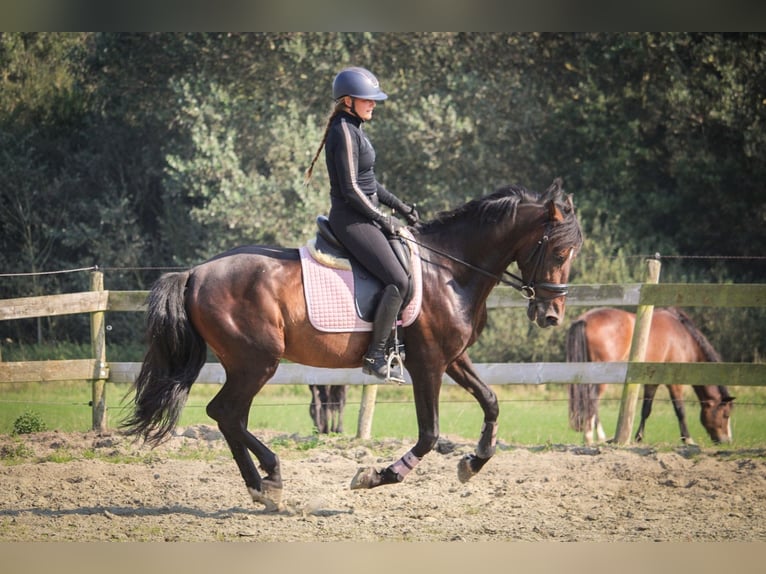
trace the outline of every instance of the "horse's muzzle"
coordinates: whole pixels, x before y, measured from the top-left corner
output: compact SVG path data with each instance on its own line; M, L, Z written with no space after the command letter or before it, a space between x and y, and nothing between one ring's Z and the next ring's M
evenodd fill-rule
M558 326L560 323L560 315L556 308L550 304L530 302L527 312L529 320L535 323L541 328L554 327Z

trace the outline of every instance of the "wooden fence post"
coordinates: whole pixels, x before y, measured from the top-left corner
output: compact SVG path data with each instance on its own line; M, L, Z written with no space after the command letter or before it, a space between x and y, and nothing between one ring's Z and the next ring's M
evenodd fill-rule
M371 430L378 386L377 384L368 384L363 386L358 422L358 426L356 438L363 439L367 439L371 438Z
M106 385L105 371L106 364L105 312L101 311L91 312L91 331L92 353L93 357L96 361L96 365L99 378L92 379L92 430L102 432L107 430ZM104 279L103 272L97 269L91 273L91 291L104 291Z
M628 444L631 439L632 431L641 383L629 383L625 382L623 390L615 437L615 442L619 444ZM628 362L644 362L648 344L654 307L653 305L639 305L636 314L636 319ZM646 284L658 284L661 265L659 258L647 260L648 267Z

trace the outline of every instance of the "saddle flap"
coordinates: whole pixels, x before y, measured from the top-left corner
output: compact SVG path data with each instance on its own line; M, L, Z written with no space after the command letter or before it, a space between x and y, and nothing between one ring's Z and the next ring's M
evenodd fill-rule
M321 253L315 246L320 240L317 234L317 240L311 240L304 246L299 249L303 275L304 290L310 320L313 326L322 332L372 331L372 321L382 285L377 279L351 258L347 252L343 261ZM405 302L401 315L402 326L406 327L415 321L419 313L422 300L422 276L419 257L417 251L410 251L412 265L408 266L412 274L411 279L412 286L409 301ZM332 248L325 241L326 249ZM394 243L403 244L398 239Z

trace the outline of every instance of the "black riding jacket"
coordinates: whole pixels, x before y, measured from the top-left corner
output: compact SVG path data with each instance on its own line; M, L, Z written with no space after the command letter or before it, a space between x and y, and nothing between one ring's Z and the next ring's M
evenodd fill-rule
M332 119L325 145L325 156L331 187L331 195L334 203L341 200L373 221L381 221L386 215L379 209L379 203L401 211L407 207L400 200L377 181L374 172L375 150L362 129L363 120L347 112L340 112Z

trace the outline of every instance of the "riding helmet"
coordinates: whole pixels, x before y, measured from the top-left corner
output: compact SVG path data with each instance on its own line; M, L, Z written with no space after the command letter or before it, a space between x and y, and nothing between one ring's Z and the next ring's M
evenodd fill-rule
M333 99L336 100L344 96L349 96L357 98L381 101L387 99L388 95L381 91L378 80L371 72L364 68L360 67L349 67L340 71L335 77L333 83Z

